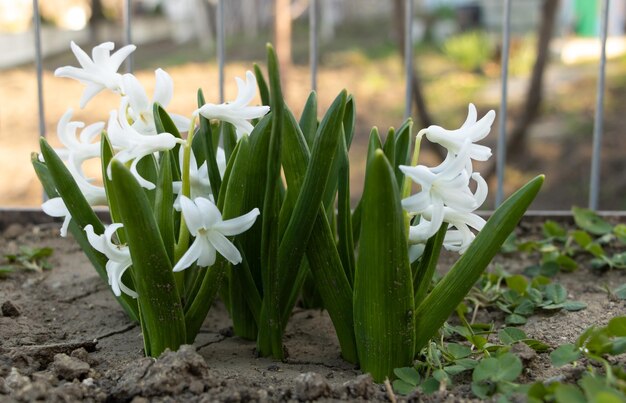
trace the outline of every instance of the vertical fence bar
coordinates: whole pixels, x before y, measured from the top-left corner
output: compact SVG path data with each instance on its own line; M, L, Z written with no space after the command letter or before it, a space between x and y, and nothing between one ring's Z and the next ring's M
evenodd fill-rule
M124 35L124 45L128 45L132 43L132 7L131 0L125 0L124 5L123 17ZM128 73L133 73L133 54L130 54L126 61L126 68Z
M33 0L33 15L34 35L35 57L37 84L38 110L39 126L39 135L44 138L46 134L44 107L43 90L42 46L41 43L41 20L39 10L39 0Z
M217 52L218 70L219 102L222 103L224 102L224 71L225 51L224 47L225 43L224 24L224 0L219 0L217 7L216 23L217 33Z
M606 47L608 24L608 20L609 0L602 1L601 26L601 55L599 65L594 123L593 136L593 146L591 166L591 171L589 201L589 208L597 211L600 188L601 152L603 130L604 100L606 60Z
M311 79L311 90L316 92L317 86L318 60L318 39L317 16L317 0L310 0L309 9L309 59Z
M504 174L506 163L506 128L508 104L508 74L509 54L510 36L511 14L511 0L505 0L503 12L503 29L501 63L501 97L499 117L496 170L497 176L497 185L495 205L497 207L501 204L504 198Z
M411 117L412 107L412 86L413 64L413 37L412 39L413 0L406 0L405 3L404 49L405 59L405 106L404 119Z

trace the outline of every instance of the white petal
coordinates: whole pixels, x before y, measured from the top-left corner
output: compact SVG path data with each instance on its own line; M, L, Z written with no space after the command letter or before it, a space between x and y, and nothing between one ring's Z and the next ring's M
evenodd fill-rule
M222 221L222 217L221 213L215 204L208 199L201 197L193 199L198 208L201 213L201 222L203 227L207 229L212 228L218 223Z
M215 230L226 236L232 236L237 235L246 231L252 227L260 213L258 208L254 208L253 210L242 216L220 222L214 225L213 228Z
M196 238L186 252L176 264L173 268L173 272L178 272L183 270L187 268L197 261L200 256L201 252L201 245L202 241L200 236L199 238Z
M124 93L128 98L128 102L130 106L137 115L143 112L151 109L151 104L144 89L136 77L131 74L124 74L122 78Z
M196 239L199 245L200 253L197 263L199 267L207 267L211 266L215 263L216 257L216 250L212 243L208 240L206 236L201 236Z
M165 108L170 102L173 96L173 81L171 77L168 73L163 70L159 68L155 72L156 81L155 85L155 89L153 98L153 102L157 102Z
M117 71L122 63L136 48L136 46L131 44L132 45L127 45L121 48L112 55L111 56L109 62L110 67L116 71Z
M180 201L181 207L181 211L185 220L187 226L191 235L196 236L198 235L198 231L203 227L203 220L202 213L196 204L191 200L185 196L181 196Z
M208 239L218 252L233 264L237 264L241 263L242 259L240 252L237 249L229 240L217 231L210 231L206 234Z

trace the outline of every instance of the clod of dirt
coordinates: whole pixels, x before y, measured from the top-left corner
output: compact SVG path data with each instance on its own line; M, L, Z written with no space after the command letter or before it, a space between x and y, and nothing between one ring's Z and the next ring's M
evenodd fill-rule
M4 237L8 239L12 239L16 238L24 232L24 228L21 224L15 223L8 225L3 234L3 238Z
M537 356L537 352L530 347L524 343L517 343L512 346L510 352L516 354L526 365Z
M203 357L197 354L194 347L186 345L181 347L177 352L166 351L156 360L149 358L144 358L121 370L121 374L117 380L112 392L113 400L129 400L134 397L139 396L148 397L169 395L177 396L186 392L200 393L198 380L209 389L216 387L220 384L213 378Z
M6 317L13 317L11 318L19 317L21 313L20 312L18 308L10 301L5 301L2 305L1 307L2 315Z
M72 357L80 360L92 366L98 364L98 360L95 359L90 356L88 352L84 347L80 347L80 348L73 350L70 355Z
M317 373L313 372L307 372L296 377L295 382L295 397L302 401L313 401L331 395L331 389L324 377Z
M346 398L361 398L367 400L371 399L377 393L377 389L374 383L373 379L370 374L364 374L356 377L356 379L346 382L343 385L347 393Z
M82 379L86 377L89 372L90 368L89 364L76 358L68 356L67 354L62 353L54 355L54 361L52 364L52 370L60 379L64 379L70 381L74 379Z

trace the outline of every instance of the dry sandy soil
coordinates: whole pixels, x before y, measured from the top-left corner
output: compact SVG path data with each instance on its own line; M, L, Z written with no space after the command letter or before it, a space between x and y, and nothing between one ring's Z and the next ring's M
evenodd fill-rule
M17 251L20 246L53 248L52 269L41 272L20 271L0 280L0 341L0 400L29 401L44 398L50 401L131 401L135 402L154 401L266 401L331 399L387 401L388 397L383 386L372 383L370 378L340 358L338 344L330 321L325 312L296 308L289 323L284 341L289 357L282 362L256 357L253 343L233 336L225 309L219 302L213 306L194 345L173 353L167 353L158 360L143 358L140 329L126 317L73 240L58 238L58 224L8 224L6 219L0 221L0 255ZM568 288L569 298L587 303L589 307L581 311L534 315L522 329L531 337L554 347L574 340L589 325L604 325L612 317L626 314L626 303L608 298L604 286L614 287L626 281L626 271L613 271L598 275L585 266L576 272L557 276L556 280ZM524 352L525 371L519 381L526 382L549 378L564 373L552 367L547 353L537 354L531 350ZM527 256L515 255L495 258L507 271L518 272L533 261ZM468 383L461 380L452 392L442 392L426 399L456 401L459 397L472 398ZM503 315L496 312L481 312L481 320L501 326ZM528 220L519 232L522 236L539 227Z

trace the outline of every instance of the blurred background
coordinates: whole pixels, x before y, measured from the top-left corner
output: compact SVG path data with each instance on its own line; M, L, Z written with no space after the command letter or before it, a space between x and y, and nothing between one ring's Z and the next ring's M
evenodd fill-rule
M512 0L507 137L508 150L505 177L505 195L538 173L546 173L546 185L531 209L567 210L573 205L587 206L599 54L600 0ZM403 120L405 101L403 42L405 0L317 0L319 51L318 94L321 114L343 87L357 97L357 132L350 152L353 200L361 195L368 134L373 125L384 135L390 126L399 127ZM490 109L499 110L503 12L503 0L415 0L412 21L414 56L412 115L416 130L434 124L456 129L466 118L468 102L476 104L480 117ZM132 42L138 45L133 61L135 73L151 95L156 67L162 67L174 78L175 92L168 111L188 115L194 111L196 90L202 87L209 102L218 102L218 67L216 59L216 26L217 0L132 0ZM33 0L0 0L0 207L40 205L41 190L30 165L30 152L38 150L38 99L34 59ZM309 0L225 0L225 100L235 99L235 76L243 76L255 61L264 66L265 42L274 42L281 59L287 102L298 117L311 88L309 61ZM109 111L118 105L115 95L100 93L83 111L77 106L83 86L73 81L54 77L56 67L78 64L68 46L72 39L88 52L92 46L108 40L122 47L125 0L46 0L41 2L45 130L54 145L57 121L69 106L75 110L74 119L89 124L107 119ZM605 105L599 209L604 210L626 210L626 76L625 1L611 1L609 12ZM495 161L479 167L495 194ZM427 146L421 160L434 165L441 159L441 150ZM496 149L497 118L486 143ZM491 195L486 209L494 204Z

